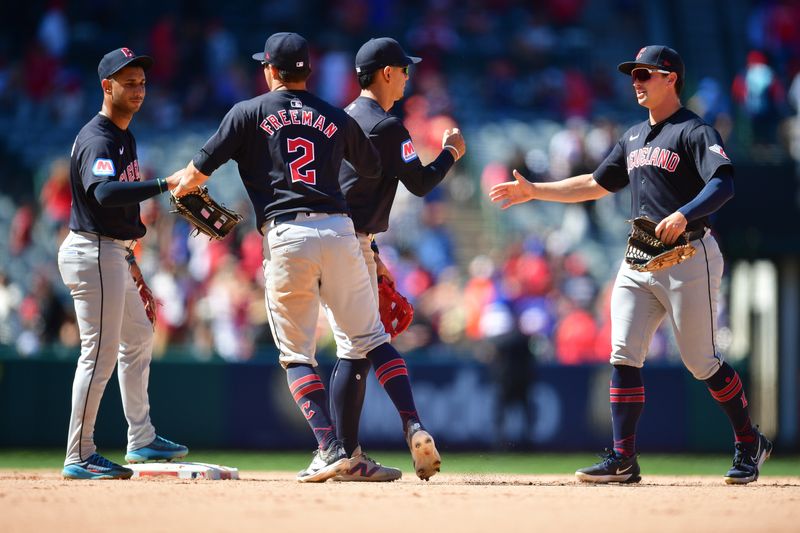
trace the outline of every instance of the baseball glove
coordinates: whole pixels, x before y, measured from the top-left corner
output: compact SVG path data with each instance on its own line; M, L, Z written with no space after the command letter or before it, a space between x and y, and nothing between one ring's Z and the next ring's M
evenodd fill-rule
M202 233L214 239L223 239L244 218L239 214L221 205L211 198L206 187L199 187L193 191L180 197L171 196L171 201L175 208L173 212L181 216L190 222L196 230L196 234Z
M686 234L682 235L671 245L666 244L656 237L655 229L658 224L644 217L638 217L632 221L632 229L628 239L625 259L632 269L642 272L653 272L676 265L690 258L696 253L696 249L689 243Z
M404 296L401 295L389 282L385 276L378 276L379 307L380 317L386 332L390 334L393 339L408 328L412 321L414 312L413 307Z
M157 302L150 289L144 280L140 268L136 262L132 251L125 257L130 266L130 271L141 300L142 300L147 317L151 324L155 327L157 312Z

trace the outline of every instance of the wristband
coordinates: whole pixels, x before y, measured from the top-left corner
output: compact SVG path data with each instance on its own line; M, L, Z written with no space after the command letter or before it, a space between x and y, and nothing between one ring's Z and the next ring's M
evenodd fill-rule
M458 149L454 146L449 144L447 144L443 146L443 149L452 148L456 153L456 160L460 159L460 153Z

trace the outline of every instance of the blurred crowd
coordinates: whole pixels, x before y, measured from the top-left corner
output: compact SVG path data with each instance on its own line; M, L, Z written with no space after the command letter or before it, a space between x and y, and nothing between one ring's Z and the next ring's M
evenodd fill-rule
M342 107L359 93L352 70L353 53L369 36L393 35L424 61L412 70L408 97L395 110L403 117L423 161L430 161L438 151L442 130L457 124L465 131L470 152L443 184L423 200L399 190L389 232L378 237L382 256L416 309L414 324L396 341L400 350L432 356L474 354L485 359L492 350L476 349L513 335L522 336L538 361L565 364L607 361L609 350L608 292L622 251L628 207L624 194L579 206L520 206L504 213L484 200L487 188L509 178L514 167L533 180L555 180L595 169L630 122L641 120L626 80L608 57L598 58L591 37L601 31L627 36L607 46L606 56L626 60L647 38L641 28L644 7L634 1L549 0L541 3L512 0L405 2L354 0L249 3L165 2L164 9L133 13L124 21L105 3L53 0L20 5L18 24L4 21L0 45L0 120L7 126L0 134L0 160L23 175L0 192L0 343L32 358L49 350L74 358L79 341L72 302L58 276L54 256L67 231L70 202L68 146L59 147L63 158L30 161L19 155L31 146L14 146L14 132L35 123L73 136L99 105L95 66L102 53L123 44L157 59L148 76L148 99L133 124L143 157L149 139L139 131L168 131L178 137L197 121L215 124L232 104L266 90L261 75L249 59L270 32L291 29L307 35L314 49L312 91ZM240 195L229 201L249 219L222 243L190 235L190 228L173 214L163 197L142 203L142 217L149 230L135 250L146 278L159 302L155 355L241 362L275 355L264 309L261 238L253 226L251 208ZM800 7L791 2L767 1L751 5L746 25L749 54L739 58L729 80L704 77L700 65L691 66L683 100L738 147L737 160L751 147L753 157L775 158L790 154L800 163L800 28ZM651 346L651 359L669 361L677 359L668 329L661 329ZM322 316L318 332L321 352L332 357L333 339ZM143 160L147 177L166 174L186 161L171 159L166 168Z

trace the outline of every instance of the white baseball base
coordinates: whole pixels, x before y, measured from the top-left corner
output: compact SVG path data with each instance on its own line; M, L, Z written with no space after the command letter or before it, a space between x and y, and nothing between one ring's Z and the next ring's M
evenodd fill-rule
M128 464L124 466L134 471L132 478L170 477L180 479L191 479L224 480L239 479L239 472L237 468L223 466L212 464L193 462L168 462L164 463L150 463Z

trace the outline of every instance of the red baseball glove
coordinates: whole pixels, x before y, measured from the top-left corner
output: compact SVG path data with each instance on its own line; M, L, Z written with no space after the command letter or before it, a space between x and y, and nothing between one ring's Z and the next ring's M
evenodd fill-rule
M380 316L386 332L390 334L393 339L408 328L412 321L414 312L413 307L404 296L397 292L392 284L383 276L378 276L379 308Z
M156 315L157 317L156 304L156 300L149 287L141 276L137 279L134 279L135 283L146 312L147 317L155 329Z
M156 307L157 301L146 283L131 251L126 258L130 266L130 271L136 287L143 304L148 319L155 329L157 311Z

